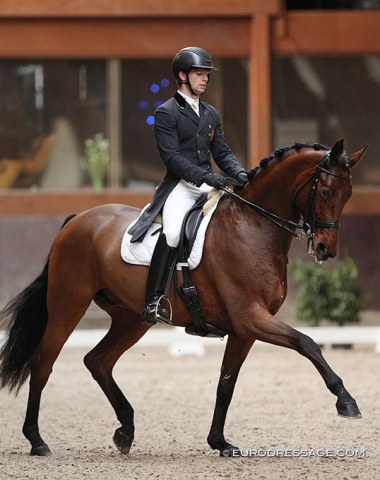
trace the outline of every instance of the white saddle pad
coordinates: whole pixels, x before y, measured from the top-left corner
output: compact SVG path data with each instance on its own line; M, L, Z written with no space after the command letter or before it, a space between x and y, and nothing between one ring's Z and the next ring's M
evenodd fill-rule
M131 235L127 232L136 221L135 219L127 228L122 240L121 249L121 256L124 261L131 264L149 266L152 256L159 234L158 230L162 229L162 225L158 223L153 223L148 230L142 242L130 243ZM207 228L210 221L220 199L221 195L218 195L213 206L204 217L198 230L196 238L194 242L192 250L188 259L189 267L191 269L195 269L200 263L202 256L204 242Z

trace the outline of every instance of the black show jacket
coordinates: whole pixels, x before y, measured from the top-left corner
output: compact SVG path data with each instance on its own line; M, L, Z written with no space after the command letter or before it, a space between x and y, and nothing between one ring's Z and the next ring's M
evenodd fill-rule
M222 128L219 114L214 107L204 102L200 102L200 113L199 117L185 99L178 93L156 109L154 129L158 148L167 170L162 182L157 187L152 202L129 231L132 235L131 242L142 241L146 232L151 224L162 209L169 194L181 179L198 186L202 185L202 176L206 173L212 171L210 159L211 154L218 167L228 176L236 178L239 173L246 170L238 163L225 138Z

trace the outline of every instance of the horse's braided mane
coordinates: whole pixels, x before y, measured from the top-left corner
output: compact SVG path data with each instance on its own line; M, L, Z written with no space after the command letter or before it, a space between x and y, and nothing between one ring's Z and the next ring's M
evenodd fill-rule
M285 154L292 150L298 151L304 148L308 148L313 149L316 151L325 150L329 150L329 148L319 143L307 143L297 142L292 145L278 148L275 150L268 156L261 159L258 166L251 170L250 169L249 175L251 179L259 170L265 168L271 160L276 159L280 159L285 156Z

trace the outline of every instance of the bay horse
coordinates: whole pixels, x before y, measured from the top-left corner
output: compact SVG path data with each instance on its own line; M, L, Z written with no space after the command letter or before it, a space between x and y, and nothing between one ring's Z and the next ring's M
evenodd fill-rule
M339 220L344 206L352 193L350 170L362 157L367 147L347 156L341 139L330 150L319 144L298 144L276 150L250 172L248 184L222 196L207 229L203 257L199 266L192 271L204 317L209 323L229 333L217 389L215 409L207 442L223 456L238 456L241 450L224 439L224 423L240 369L255 340L293 349L310 360L318 370L327 387L337 398L336 406L338 415L357 419L361 414L354 399L345 388L342 381L326 362L318 345L310 338L279 320L275 315L284 301L287 291L287 257L293 235L300 226L297 222L303 219L310 252L319 263L333 257L337 254ZM121 425L115 432L113 439L118 450L124 454L129 452L134 436L134 410L114 380L112 370L119 357L136 343L151 327L141 323L148 267L123 263L120 254L121 241L126 228L140 213L139 209L120 204L107 204L68 217L52 243L47 262L41 274L2 310L2 321L8 324L6 339L0 354L0 385L17 393L30 374L29 396L22 434L31 442L31 455L48 456L51 452L39 433L38 420L41 396L62 347L85 313L92 300L111 317L111 325L106 335L84 358L84 363L107 397ZM173 285L169 293L173 311L173 325L185 327L191 323L190 316Z

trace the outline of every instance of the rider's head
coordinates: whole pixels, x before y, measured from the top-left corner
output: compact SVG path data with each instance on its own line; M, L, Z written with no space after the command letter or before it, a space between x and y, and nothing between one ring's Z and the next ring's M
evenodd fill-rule
M189 78L189 73L193 70L204 70L208 73L215 69L211 55L204 49L197 47L185 47L178 52L174 57L172 64L172 72L179 86L186 84L192 93L194 93Z

